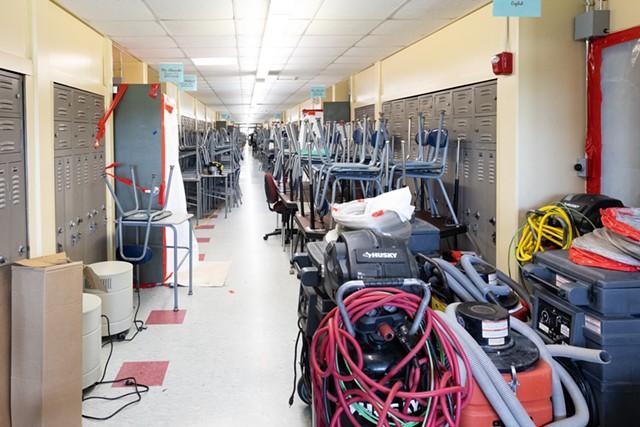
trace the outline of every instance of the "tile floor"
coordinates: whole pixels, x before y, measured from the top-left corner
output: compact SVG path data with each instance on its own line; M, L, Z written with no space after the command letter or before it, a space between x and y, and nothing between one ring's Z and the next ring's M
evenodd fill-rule
M292 389L294 345L296 336L298 282L295 276L289 274L288 252L283 251L278 236L263 242L262 235L275 227L275 215L267 209L263 187L263 174L259 171L257 162L246 152L241 177L243 204L231 211L227 219L213 216L200 221L196 233L199 242L200 260L232 262L225 286L217 288L195 287L193 296L188 296L186 288L180 288L180 313L172 312L173 297L171 288L163 287L142 289L138 319L145 320L148 326L133 341L115 343L105 380L132 375L141 383L151 385L149 392L143 394L141 401L125 409L110 420L101 422L84 419L83 426L201 426L224 427L229 426L302 427L311 425L309 408L297 398L291 408L287 402ZM93 416L104 416L121 406L121 402L92 401L84 403L84 412ZM125 389L102 384L91 391L91 395L111 396L123 393ZM103 348L104 359L108 356L109 345Z

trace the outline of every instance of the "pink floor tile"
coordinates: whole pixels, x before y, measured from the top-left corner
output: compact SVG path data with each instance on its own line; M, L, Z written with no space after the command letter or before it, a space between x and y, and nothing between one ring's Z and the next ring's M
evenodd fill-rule
M155 325L178 324L182 324L184 320L186 314L186 310L180 310L176 311L170 310L152 310L149 315L146 321L146 325Z
M198 243L209 243L211 239L212 238L206 237L199 237L196 239Z
M149 386L160 386L163 384L169 361L155 361L153 362L124 362L121 367L115 380L131 377L135 377L137 383ZM112 387L123 387L125 386L124 382L116 382Z

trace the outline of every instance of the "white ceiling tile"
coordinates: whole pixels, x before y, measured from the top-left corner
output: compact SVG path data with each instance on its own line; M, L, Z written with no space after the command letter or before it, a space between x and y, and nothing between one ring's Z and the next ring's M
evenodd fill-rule
M322 36L312 35L305 35L299 40L298 47L312 48L323 47L341 47L346 48L356 43L361 38L358 36L340 36L326 35Z
M111 37L126 36L146 37L149 36L165 36L166 32L157 22L151 21L126 21L104 20L98 21L90 21L90 24L96 28L99 31Z
M183 49L186 55L191 58L198 58L221 57L237 57L237 51L235 48L215 47L210 47L208 48L185 48Z
M312 57L291 57L287 63L287 65L304 64L309 64L318 68L323 68L334 61L337 58L334 56L314 56Z
M360 40L355 46L358 47L395 47L399 48L405 46L401 39L396 36L369 35Z
M346 56L359 57L376 57L380 59L384 58L394 52L400 49L396 47L353 47L345 53Z
M487 0L451 0L435 2L420 0L413 0L401 8L394 16L394 18L401 19L417 19L421 20L427 17L435 17L439 19L448 19L452 20L463 16L482 6L487 4Z
M219 48L223 47L236 48L236 38L233 36L176 36L174 38L179 45L184 48L199 48L212 47Z
M144 58L138 58L144 61L147 65L157 70L159 64L172 63L185 64L185 67L189 62L189 60L183 57L179 58L157 58L148 57Z
M347 21L341 20L323 20L315 19L310 24L305 34L310 35L324 35L328 34L339 35L364 35L368 33L381 23L381 20L351 20Z
M262 36L264 29L266 20L262 19L241 19L236 21L237 25L236 24L237 35L251 35Z
M284 34L286 36L300 36L305 33L305 31L311 21L309 20L289 19L286 24Z
M406 1L404 0L351 0L347 1L341 0L324 0L315 17L317 19L341 19L345 20L360 19L381 19L385 18L391 14Z
M293 56L298 57L328 56L338 56L347 50L347 47L317 47L313 48L303 47L299 47L293 52Z
M234 22L233 20L226 20L192 21L183 20L181 21L162 21L172 36L224 36L235 35Z
M265 19L266 17L269 5L269 0L234 0L235 8L235 17L238 19Z
M54 0L61 6L87 21L100 20L126 20L130 21L151 20L155 18L142 1L130 1L123 2L99 0ZM126 3L126 7L122 7L122 3Z
M378 55L368 57L364 56L345 56L340 57L335 60L334 64L346 64L355 66L364 64L363 69L368 65L366 64L371 64L375 62L380 59Z
M152 49L131 49L128 51L138 58L161 58L184 58L184 54L181 49L177 48L156 49L150 48Z
M404 40L409 40L412 42L418 40L431 31L430 28L421 23L417 24L416 21L408 20L399 20L393 19L385 22L375 29L371 34L378 35L394 36ZM431 26L435 20L429 20Z
M258 47L242 47L238 48L238 53L240 57L249 57L257 59L259 56L260 52L260 48Z
M171 38L167 36L157 36L153 37L117 37L113 38L113 41L120 46L125 47L128 49L136 49L159 48L176 48L177 46L176 42Z
M239 35L237 38L237 43L238 47L251 48L256 48L262 46L262 37L255 35L247 36L243 36Z
M216 75L223 76L228 76L237 74L239 71L238 65L216 65L214 66L198 66L197 68L200 73L204 76Z
M162 20L188 20L211 19L233 19L233 9L231 0L217 0L213 2L209 0L146 0L151 7L154 13Z

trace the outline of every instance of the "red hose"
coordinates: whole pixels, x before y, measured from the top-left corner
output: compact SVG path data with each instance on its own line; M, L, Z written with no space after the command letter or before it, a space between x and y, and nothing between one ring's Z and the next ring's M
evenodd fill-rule
M472 394L472 380L462 385L460 360L464 366L469 379L471 375L469 363L454 335L433 311L428 308L417 336L418 341L396 365L380 380L373 380L364 373L365 363L360 345L344 328L340 312L336 307L322 321L312 339L310 357L313 400L318 427L340 427L345 416L353 426L362 426L352 413L352 406L360 404L374 408L378 421L366 423L380 427L395 426L408 422L421 423L428 427L448 425L454 427L458 425L461 410L465 407ZM409 319L414 319L421 301L421 297L393 288L364 288L345 298L344 304L350 320L355 324L360 317L373 310L391 306L404 311ZM421 389L420 377L431 374L433 369L434 376L427 389ZM441 355L431 356L427 346L433 347L437 341ZM393 380L403 370L408 373L407 385L401 380ZM408 414L411 402L417 402L421 410ZM336 364L340 358L340 366L347 366L349 372L340 372ZM328 409L330 419L325 415ZM325 408L325 400L330 407Z

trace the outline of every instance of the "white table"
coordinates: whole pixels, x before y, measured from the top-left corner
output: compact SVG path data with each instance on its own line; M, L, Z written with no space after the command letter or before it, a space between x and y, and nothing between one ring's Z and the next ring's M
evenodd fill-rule
M145 220L131 220L123 219L115 223L125 227L130 227L145 228L149 226L152 228L170 228L173 232L173 245L163 246L160 247L173 249L173 261L174 267L173 271L174 311L178 311L178 270L188 256L189 268L189 276L188 295L193 295L192 279L193 263L192 256L193 230L190 220L194 214L184 213L172 213L171 215L156 221L149 222ZM184 223L186 221L189 225L189 242L187 247L178 245L178 235L176 227ZM178 260L178 249L186 249L188 253L183 256L181 260Z

